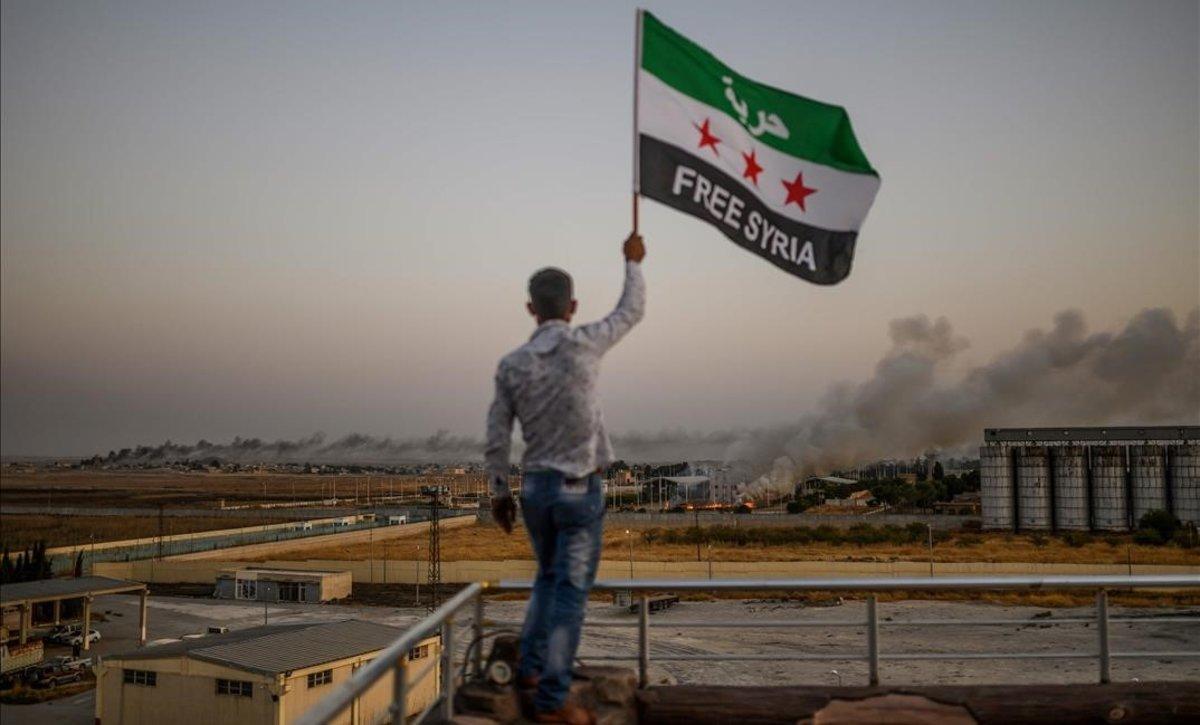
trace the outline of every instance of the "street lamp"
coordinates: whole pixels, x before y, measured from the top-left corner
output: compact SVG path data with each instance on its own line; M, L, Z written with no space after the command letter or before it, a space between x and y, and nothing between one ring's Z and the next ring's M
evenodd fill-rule
M629 559L630 579L632 580L634 577L633 550L633 545L631 532L628 528L625 531L628 541L629 551Z
M415 586L415 606L420 606L420 544L416 545L417 552L414 563L414 570L415 574L414 578Z
M929 565L929 575L932 579L934 575L933 546L933 536L931 524L927 523L926 524L928 535Z

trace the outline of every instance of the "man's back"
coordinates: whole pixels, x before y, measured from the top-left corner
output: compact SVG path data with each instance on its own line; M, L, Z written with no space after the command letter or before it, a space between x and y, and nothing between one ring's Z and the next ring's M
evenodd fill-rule
M624 290L615 310L600 321L573 328L563 319L542 321L530 340L503 358L496 374L496 395L488 416L487 464L494 495L503 495L496 488L506 487L512 419L519 418L526 447L522 462L526 470L551 469L576 479L612 462L612 452L595 391L601 357L644 316L645 287L638 262L626 261Z

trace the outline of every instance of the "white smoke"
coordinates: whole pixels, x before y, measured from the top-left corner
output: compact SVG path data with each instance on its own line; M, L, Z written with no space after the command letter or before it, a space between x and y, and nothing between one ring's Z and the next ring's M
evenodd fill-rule
M950 374L949 363L969 345L943 317L933 322L923 315L894 320L890 326L891 348L876 365L874 376L862 383L833 385L815 411L792 424L745 434L725 452L728 458L745 458L771 466L771 474L757 480L749 489L756 494L765 487L785 491L800 477L894 456L914 456L932 449L956 453L978 444L984 427L1187 424L1200 422L1200 308L1189 313L1181 325L1170 309L1144 309L1117 332L1088 333L1082 313L1071 309L1057 314L1049 330L1030 330L1017 345L955 379ZM792 463L793 476L781 487L780 458Z

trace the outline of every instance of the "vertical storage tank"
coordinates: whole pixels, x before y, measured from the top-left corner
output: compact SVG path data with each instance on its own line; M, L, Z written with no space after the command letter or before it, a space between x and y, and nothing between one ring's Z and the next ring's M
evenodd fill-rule
M1200 526L1200 445L1191 444L1172 446L1170 452L1170 482L1173 506L1176 517L1185 522L1189 522Z
M1086 486L1087 464L1086 450L1081 446L1062 446L1053 450L1054 493L1055 521L1058 529L1075 530L1087 530L1090 525L1087 490Z
M1099 530L1112 531L1128 531L1129 524L1126 492L1124 454L1121 446L1097 446L1092 448L1091 454L1094 513L1095 528Z
M1047 449L1043 446L1029 446L1018 449L1016 462L1017 470L1018 527L1022 530L1049 530L1051 526L1050 506L1051 502L1049 459Z
M1166 484L1165 475L1164 446L1158 445L1142 445L1130 447L1130 462L1131 466L1133 510L1132 521L1135 526L1144 514L1152 510L1167 510L1165 488Z
M1012 506L1013 500L1011 454L1007 447L996 445L983 445L980 449L982 527L986 529L1004 529L1011 530L1013 526L1013 515Z

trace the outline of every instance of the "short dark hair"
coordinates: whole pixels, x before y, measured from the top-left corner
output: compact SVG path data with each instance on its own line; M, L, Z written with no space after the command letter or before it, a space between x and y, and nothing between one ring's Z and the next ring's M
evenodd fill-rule
M548 267L538 271L529 279L529 297L535 313L543 319L561 319L566 317L573 295L573 281L569 274L558 268Z

